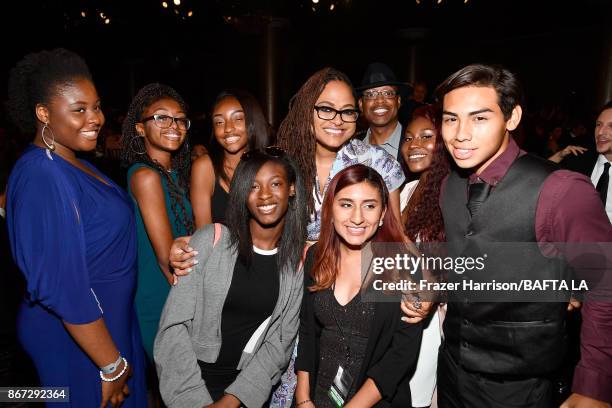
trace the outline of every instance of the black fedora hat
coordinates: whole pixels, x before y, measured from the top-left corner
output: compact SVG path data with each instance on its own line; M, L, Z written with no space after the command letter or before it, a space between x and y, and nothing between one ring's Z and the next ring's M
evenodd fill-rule
M409 84L398 81L396 75L390 67L383 63L377 62L368 64L360 86L355 89L360 94L365 90L387 85L398 87L401 94L405 95L411 92L412 88Z

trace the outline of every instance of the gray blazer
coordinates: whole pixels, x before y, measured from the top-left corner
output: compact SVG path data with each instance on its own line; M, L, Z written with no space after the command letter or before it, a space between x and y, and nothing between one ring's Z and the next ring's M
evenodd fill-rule
M221 344L221 318L224 302L230 286L238 250L229 247L229 230L221 226L221 236L213 249L214 229L212 224L199 229L191 238L190 246L198 251L198 263L191 274L180 278L178 284L171 289L163 310L154 347L154 354L162 397L168 407L200 407L214 403L202 378L197 359L213 364L219 355ZM256 340L253 350L243 350L237 369L241 370L235 381L225 391L235 396L247 407L261 407L268 399L272 389L287 366L292 353L299 326L299 314L303 290L303 268L285 264L280 274L280 284L278 300L270 319L260 335L248 343Z

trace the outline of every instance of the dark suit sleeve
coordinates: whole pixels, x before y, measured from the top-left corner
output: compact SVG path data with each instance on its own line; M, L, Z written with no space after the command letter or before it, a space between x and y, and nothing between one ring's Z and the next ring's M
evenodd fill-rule
M297 356L295 362L295 367L296 371L304 371L315 374L316 352L316 332L313 302L314 295L307 288L315 283L311 277L311 272L314 259L314 251L315 245L308 250L305 263L304 274L304 292L300 314L300 321L298 347Z
M367 376L373 380L382 396L386 400L391 400L395 394L400 383L404 378L408 372L412 371L417 362L422 335L422 323L412 324L406 323L400 320L400 313L394 314L393 315L398 322L390 345L382 358L367 371ZM400 311L400 305L393 303L392 305Z

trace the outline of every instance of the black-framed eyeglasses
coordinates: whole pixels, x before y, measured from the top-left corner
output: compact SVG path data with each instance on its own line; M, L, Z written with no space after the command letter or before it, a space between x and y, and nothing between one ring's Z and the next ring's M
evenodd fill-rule
M374 91L368 90L370 91L364 91L362 94L363 98L366 99L371 100L376 99L380 96L381 96L385 99L390 99L394 98L397 94L398 93L394 90L390 90Z
M240 160L245 161L250 160L257 153L264 153L269 156L277 158L283 157L287 154L283 149L277 146L267 146L263 150L257 149L250 150L243 153Z
M338 110L331 107L325 106L313 106L316 112L318 117L323 120L334 120L339 113L342 121L348 123L352 123L356 122L359 116L359 111L355 109L350 109Z
M188 118L180 118L162 114L154 114L154 115L144 118L140 121L143 123L147 121L154 120L154 122L158 127L162 129L166 129L171 127L173 122L175 122L179 130L187 130L190 128L191 122Z

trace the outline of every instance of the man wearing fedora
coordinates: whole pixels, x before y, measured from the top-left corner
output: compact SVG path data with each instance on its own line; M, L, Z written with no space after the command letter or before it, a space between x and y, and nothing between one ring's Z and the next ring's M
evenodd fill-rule
M407 94L410 89L408 85L397 80L396 76L389 66L376 62L368 65L360 86L356 89L359 96L359 108L368 123L369 127L365 135L361 135L360 139L369 144L378 145L402 163L401 152L401 146L403 141L401 124L399 123L398 114L401 104L401 95Z

